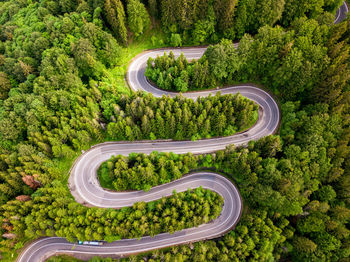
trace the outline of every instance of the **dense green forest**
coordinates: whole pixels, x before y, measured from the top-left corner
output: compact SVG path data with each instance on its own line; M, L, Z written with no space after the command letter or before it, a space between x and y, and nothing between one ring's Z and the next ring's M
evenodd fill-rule
M217 88L216 80L214 75L210 69L208 61L204 56L198 62L192 61L190 63L182 53L176 60L173 52L170 52L168 56L165 52L163 56L160 56L154 59L150 57L148 60L145 74L149 81L150 80L158 87L165 90L184 92L191 90Z
M288 26L297 18L306 16L318 20L333 20L332 14L341 4L343 0L326 0L322 1L296 0L204 0L200 1L192 0L148 0L150 14L154 17L160 19L163 30L169 35L171 45L178 46L185 44L199 45L200 44L210 42L216 43L220 38L224 38L233 40L242 38L245 33L255 34L259 28L265 25L272 26L276 24L284 26Z
M188 62L182 54L176 60L172 53L164 55L155 59L149 58L145 75L162 89L184 92L191 89L193 90L211 88L242 82L252 81L264 85L285 100L300 98L314 99L312 95L322 93L321 87L315 88L315 84L319 84L320 79L330 73L328 69L335 58L342 57L337 63L344 63L346 56L344 58L344 51L338 50L334 55L328 47L332 44L328 41L330 33L329 19L320 21L309 19L303 18L295 19L287 31L280 27L263 26L254 37L245 34L236 49L231 41L224 39L218 44L209 46L203 57L196 61ZM336 82L346 82L348 76L342 74L342 78ZM342 90L334 90L334 94L340 94Z
M124 83L124 74L129 60L142 49L169 46L211 44L203 58L193 64L184 58L174 61L171 54L159 59L172 59L171 66L159 67L155 83L161 87L160 72L171 70L172 82L163 75L163 84L180 91L247 82L262 84L281 100L282 122L279 134L250 143L247 148L231 148L204 156L164 154L117 156L101 166L100 177L116 189L143 189L175 179L194 169L205 168L219 171L236 181L244 200L245 210L236 229L218 239L154 251L125 259L139 262L145 258L149 261L267 261L276 260L307 261L346 261L350 254L350 153L349 149L350 129L349 84L350 20L333 26L335 10L343 3L338 0L195 0L63 0L59 1L37 0L9 0L0 2L0 249L3 261L12 261L24 243L40 236L63 236L72 241L79 239L100 239L111 240L177 230L206 222L219 214L222 201L216 194L201 189L120 210L89 208L77 204L67 189L67 174L74 158L91 145L109 140L129 140L162 138L193 139L232 134L246 128L256 120L256 105L240 96L216 96L195 101L182 98L155 98L148 94L131 93ZM177 198L186 203L185 197L194 198L193 213L187 214L178 206L173 206L171 199ZM241 40L238 49L233 48L233 40ZM138 179L147 170L149 178ZM157 206L166 210L164 218ZM154 223L154 216L159 217L159 223Z
M265 261L272 257L279 258L284 255L290 256L293 261L304 261L310 259L325 261L336 261L349 255L348 241L350 232L347 227L350 211L347 207L349 198L349 175L344 175L343 162L349 153L344 147L344 140L350 130L342 128L342 120L337 113L332 113L326 104L310 105L301 110L299 102L288 102L282 105L282 112L285 117L282 123L281 136L270 136L255 142L250 142L248 148L240 148L230 147L225 150L205 155L178 155L153 152L150 156L135 154L128 158L120 156L112 158L101 166L113 174L113 185L128 185L130 189L138 186L133 180L135 176L141 177L141 171L148 168L158 170L163 162L170 165L162 168L177 167L182 170L196 170L206 168L223 172L238 183L242 197L255 212L243 217L236 229L218 241L207 241L196 245L201 246L193 251L187 247L173 250L155 251L149 254L149 258L173 257L198 261L243 261L253 257L259 260ZM166 173L158 171L159 177L150 176L146 183L163 183L161 175ZM129 168L129 172L125 174L125 168ZM185 173L178 172L180 177ZM168 179L180 178L174 176Z
M102 105L103 110L102 112L105 119L109 120L106 128L108 137L113 140L131 140L168 138L172 138L177 140L192 139L209 138L213 136L226 136L231 135L238 131L242 131L252 126L258 118L258 105L246 98L240 95L228 95L222 96L218 93L217 95L197 99L196 101L179 96L173 99L164 96L161 98L155 98L151 94L141 95L122 96L104 101Z
M187 192L175 193L173 196L148 203L142 202L135 203L132 208L126 207L119 210L98 208L88 208L77 203L71 196L68 190L62 189L62 185L54 183L52 188L46 188L38 189L33 195L22 204L18 200L11 201L2 206L3 216L9 218L17 215L18 211L23 217L22 219L16 219L12 218L11 225L4 221L4 227L12 227L11 232L18 237L36 238L42 236L58 236L65 237L70 241L75 242L77 239L82 240L101 240L112 241L124 238L139 238L143 236L153 236L160 233L167 232L172 233L181 229L194 227L203 223L207 223L219 216L221 211L223 200L221 196L211 191L198 188L191 192L189 189ZM17 209L13 210L16 205Z
M109 160L101 164L98 171L98 175L100 183L103 187L119 191L126 190L149 190L151 187L170 182L179 178L198 167L198 160L194 155L190 153L183 155L179 155L172 153L159 153L155 151L149 155L137 153L133 153L128 156L129 157L120 155L111 157Z

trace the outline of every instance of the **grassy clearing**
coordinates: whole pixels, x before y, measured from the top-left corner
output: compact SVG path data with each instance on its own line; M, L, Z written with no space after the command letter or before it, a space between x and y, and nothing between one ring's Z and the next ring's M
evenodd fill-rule
M135 40L129 41L128 47L123 49L123 53L121 58L119 64L113 68L107 69L104 73L105 77L101 81L102 83L112 87L116 88L117 92L120 93L130 94L131 92L125 80L125 76L127 71L128 66L132 58L133 58L138 54L146 50L156 48L166 47L166 37L157 24L156 26L151 29L141 36Z
M114 190L115 192L115 189L113 185L113 179L112 179L108 176L109 175L105 173L105 174L102 173L100 168L99 168L97 173L98 177L98 180L101 186L102 187L106 189Z
M50 258L45 261L47 262L78 262L82 261L82 260L77 259L71 256L63 255L59 255L61 256L56 256L50 257Z
M92 141L87 145L83 147L82 151L79 151L81 150L73 151L75 152L68 157L62 158L55 158L53 159L49 162L47 164L50 169L50 171L56 178L56 179L65 184L68 184L69 172L74 162L82 153L83 150L84 151L88 150L92 146L99 143L105 142L108 140L107 139L100 141L96 140Z

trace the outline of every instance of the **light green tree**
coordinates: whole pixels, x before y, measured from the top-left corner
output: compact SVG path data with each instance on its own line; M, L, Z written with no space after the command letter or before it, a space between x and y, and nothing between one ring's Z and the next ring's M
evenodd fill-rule
M150 18L148 13L144 5L138 0L128 0L127 8L128 20L128 25L130 29L130 31L134 33L136 37L137 37L142 34L149 28L150 24Z

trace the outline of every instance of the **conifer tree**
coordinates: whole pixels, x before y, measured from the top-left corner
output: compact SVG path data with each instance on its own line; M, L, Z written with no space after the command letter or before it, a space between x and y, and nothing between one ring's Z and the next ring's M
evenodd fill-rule
M127 43L127 30L125 24L125 13L123 5L121 1L122 0L105 0L105 2L104 9L105 7L107 21L111 27L113 31L117 36L122 44L126 45Z
M157 0L148 0L148 4L150 12L151 17L154 19L158 17L158 13L159 13L158 9L158 5Z
M215 0L213 4L216 16L218 20L218 31L224 33L225 36L231 39L235 38L234 37L234 17L236 6L238 2L238 0Z
M128 20L128 25L130 29L130 31L134 33L136 37L142 34L149 28L150 24L150 18L148 13L144 5L138 0L128 0L127 8Z

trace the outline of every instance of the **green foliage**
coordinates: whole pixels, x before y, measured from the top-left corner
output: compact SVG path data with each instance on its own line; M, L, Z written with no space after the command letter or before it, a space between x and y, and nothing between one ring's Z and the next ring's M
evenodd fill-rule
M216 241L211 240L203 242L194 243L193 247L185 246L181 246L169 249L153 251L146 255L146 259L154 259L157 261L162 258L169 259L181 259L184 261L244 261L256 259L263 261L268 261L273 259L273 247L284 242L284 238L281 234L282 229L277 227L273 224L272 220L267 217L267 213L263 211L253 211L252 213L241 219L240 223L235 230L230 232L220 239ZM144 261L145 254L137 256L133 256L127 260L129 261Z
M229 81L233 79L236 72L240 69L241 65L244 60L240 57L236 49L231 41L227 40L222 40L220 44L213 46L209 46L205 53L206 58L207 57L210 68L210 72L212 72L215 77L215 79L221 83Z
M180 35L178 34L172 34L170 38L170 44L171 46L178 47L182 46L182 40Z
M282 22L286 25L293 21L295 18L299 18L304 16L306 15L306 13L309 18L315 18L320 15L323 11L324 13L324 8L327 9L329 8L324 4L328 1L316 1L300 0L302 1L296 0L285 0L285 7L284 14L282 20ZM337 8L342 4L338 1L336 4Z
M226 38L233 39L235 38L234 33L234 18L236 6L237 5L239 1L237 0L214 0L213 5L218 23L217 27L218 31L222 33Z
M338 113L333 113L324 105L315 105L306 107L304 111L298 109L299 103L289 103L282 105L284 118L281 132L282 138L275 136L270 136L249 144L248 148L240 148L228 147L226 150L194 158L197 162L196 168L205 167L216 167L231 175L240 186L240 191L242 196L251 210L269 210L271 223L278 228L271 231L276 233L263 244L258 244L254 241L266 235L253 226L258 224L262 218L254 214L244 215L238 227L223 239L216 241L208 241L203 244L211 251L208 257L202 248L199 254L197 249L186 251L188 247L181 247L181 253L189 259L195 257L210 261L223 253L227 255L226 259L232 259L237 255L239 260L245 260L253 251L264 261L283 255L282 250L283 245L287 245L294 260L304 261L312 257L317 260L332 260L336 258L343 258L347 256L347 246L340 244L350 233L344 224L349 220L350 212L341 199L337 199L337 195L334 189L334 184L328 184L329 177L342 158L349 154L349 150L343 151L343 155L337 155L333 153L338 144L336 137L340 137L344 131ZM175 257L176 255L169 251L162 251L164 256ZM241 237L251 231L252 239ZM252 224L246 224L246 219L253 219ZM346 188L346 185L341 185L337 183L337 187ZM163 162L172 161L169 156ZM152 256L158 256L158 253L152 252ZM290 225L288 218L295 224ZM181 160L186 168L186 161ZM335 201L342 204L334 205ZM244 242L244 247L238 244ZM271 244L272 239L277 242ZM288 243L282 244L287 239Z
M296 237L293 244L295 248L298 252L307 253L312 253L316 250L317 246L313 241L307 238L303 237Z
M339 6L343 4L343 1L341 0L326 0L325 3L325 10L327 10L329 12L335 12L338 8Z
M259 28L267 25L272 26L281 22L286 26L292 24L296 19L306 17L320 20L328 16L333 21L332 15L326 12L333 12L342 4L342 0L317 1L301 0L303 1L291 0L215 0L211 1L205 0L201 1L191 0L165 0L160 2L160 17L162 24L164 30L169 33L169 40L172 44L171 38L176 34L183 35L183 43L188 44L199 44L205 42L217 42L217 39L224 38L233 40L242 38L245 33L256 34ZM155 10L154 6L156 1L151 1L150 8ZM153 10L152 13L157 14Z
M10 91L11 87L11 83L9 79L8 78L7 74L3 72L0 72L0 99L5 100L8 96L8 92Z
M11 201L2 206L2 214L14 226L13 231L19 238L25 236L31 239L32 238L43 236L56 236L66 237L69 241L86 240L98 240L109 239L110 237L129 238L137 238L148 235L151 236L164 232L168 232L172 233L176 231L197 226L203 223L207 223L219 216L223 202L222 197L211 191L200 188L195 189L193 192L189 190L184 192L174 193L172 196L147 203L142 202L136 203L131 207L125 207L120 210L96 208L89 208L76 203L70 194L68 190L59 183L55 183L53 187L49 187L38 189L32 196L32 200L22 203L17 200ZM17 212L21 213L22 217L18 219L14 217ZM197 196L201 194L201 199Z
M150 24L150 18L144 5L138 0L128 0L127 8L128 20L128 26L129 24L130 31L134 33L136 37L143 33L149 28Z
M87 146L110 139L154 139L158 138L193 139L230 134L250 126L257 114L255 105L239 96L212 97L198 100L159 98L137 94L126 96L124 77L128 61L145 48L164 46L165 38L174 45L217 43L221 38L242 39L236 51L231 41L225 40L209 48L204 58L190 63L183 56L177 59L171 54L149 62L147 76L164 89L183 91L249 81L261 83L283 100L280 136L271 136L250 143L248 148L231 148L202 156L163 154L118 156L101 166L102 178L119 188L148 189L152 186L178 178L194 168L209 168L223 171L238 184L245 204L245 212L235 230L218 239L152 252L130 259L209 261L266 261L281 260L304 261L345 261L349 256L350 179L349 152L349 21L333 26L333 14L342 2L337 0L318 1L298 0L215 0L211 1L173 0L128 1L113 0L61 1L0 1L0 213L1 233L15 233L15 240L1 238L0 247L4 260L23 246L26 240L41 236L65 236L72 241L79 239L103 239L111 241L126 237L136 237L181 229L210 221L203 213L203 201L208 201L213 219L217 216L222 200L215 194L200 190L180 194L148 204L142 203L120 210L88 208L75 203L64 184L72 161ZM127 24L139 41L130 41L133 48L123 49L116 43L128 44ZM189 207L189 213L183 212L183 207L173 206L174 197ZM150 34L148 16L143 4L148 4L154 28ZM158 17L165 32L159 33ZM277 23L289 28L272 27ZM170 224L161 224L170 217ZM154 227L154 215L159 219ZM247 31L255 36L244 35Z
M331 34L327 43L328 51L328 55L330 59L330 65L323 70L319 86L313 90L310 100L315 99L318 101L323 102L335 107L343 106L344 102L350 97L346 87L350 79L349 56L350 49L349 42L349 37L346 32L347 32L349 24L348 20L346 23L342 23L333 27L330 32Z
M209 38L215 41L215 37L217 37L215 33L215 27L216 23L215 18L214 11L211 7L208 11L208 15L206 19L198 20L194 25L192 35L192 41L194 45L199 45L206 42Z
M348 67L343 65L348 57L348 50L342 41L334 51L327 52L326 42L330 32L328 25L316 21L301 18L294 21L291 30L287 31L279 27L264 26L260 28L257 35L253 38L249 35L245 35L236 49L231 40L223 40L218 44L209 46L202 58L189 64L182 56L175 60L172 54L162 56L150 61L146 70L146 76L154 82L161 88L185 92L192 89L214 88L218 85L227 85L232 83L252 81L261 83L275 92L282 95L283 100L294 99L298 96L306 100L311 98L312 94L322 101L328 101L335 99L332 103L342 100L343 89L349 78ZM331 90L328 87L330 83L336 88ZM342 32L345 26L337 30ZM334 63L330 64L332 56ZM315 84L321 83L320 88ZM334 41L342 37L339 35ZM341 72L337 71L340 67ZM184 70L187 74L183 75Z
M197 99L196 101L179 96L173 99L168 97L156 98L149 94L141 94L137 93L129 97L123 96L118 99L111 99L102 104L104 117L109 120L107 127L107 133L110 139L115 140L133 140L161 138L170 138L178 140L182 140L190 138L195 134L198 138L202 138L216 136L231 135L236 132L251 126L256 119L255 117L258 106L254 103L238 94L221 96L220 94L213 96Z
M333 186L327 185L322 187L317 191L316 192L316 199L317 199L323 202L328 202L334 200L336 197L336 193L332 187Z
M170 182L179 178L193 169L197 168L197 162L196 157L189 153L185 155L176 155L172 153L164 153L152 152L149 156L145 154L131 154L127 157L119 155L110 159L102 164L98 170L98 175L102 186L117 190L146 190L154 186Z
M150 61L146 71L146 76L156 83L160 88L181 91L196 89L212 88L218 85L227 85L232 83L252 81L261 83L280 95L284 100L295 99L298 95L305 100L310 98L312 93L322 101L328 101L335 99L332 103L342 100L343 89L349 78L348 69L344 64L348 56L348 50L344 43L339 43L335 50L327 52L326 42L330 32L328 25L316 21L300 18L293 22L291 30L287 31L279 27L264 26L259 29L257 35L253 38L249 35L245 35L236 49L231 40L223 40L218 44L209 46L204 55L199 61L189 63L182 56L175 60L172 54L162 56ZM328 86L330 82L336 89L329 90ZM184 71L188 72L186 76L181 75ZM339 31L344 31L344 25ZM330 64L332 56L334 63ZM321 83L320 88L315 84ZM340 39L341 35L333 40ZM336 70L340 68L340 73ZM189 80L186 86L187 79Z
M62 255L64 256L57 256L51 257L46 261L51 262L78 262L83 261L69 256ZM118 261L110 258L106 258L98 257L97 256L87 260L90 262L111 262Z
M54 256L47 259L47 262L77 262L82 261L77 259L76 259L70 256Z
M121 51L115 39L108 33L91 22L89 18L77 13L53 16L43 3L40 8L36 2L22 7L21 12L14 15L12 20L1 25L3 32L9 32L2 39L1 46L3 47L0 61L1 81L1 92L0 119L1 140L0 145L1 165L1 203L18 195L31 194L32 190L22 182L22 177L35 175L37 180L44 185L49 183L60 176L51 159L55 157L68 158L76 154L73 150L78 150L100 137L102 130L99 124L98 104L99 92L96 87L90 88L86 83L90 78L97 78L101 76L106 67L116 64Z
M294 31L285 32L280 28L263 27L259 31L258 35L253 40L248 36L244 37L239 47L246 61L237 75L237 80L244 81L247 79L253 79L269 87L273 90L283 95L284 99L292 99L304 92L309 92L317 82L323 69L327 67L329 60L327 56L326 50L319 42L319 40L313 42L313 39L307 39L305 35L299 34L294 37Z
M156 84L160 89L172 90L180 92L186 92L188 89L193 90L205 88L213 88L217 86L213 76L210 71L208 61L203 57L204 62L198 61L189 63L182 53L176 60L172 52L170 52L169 55L165 54L162 56L155 59L150 58L147 64L145 75Z
M127 41L127 31L125 23L126 23L125 18L125 14L124 7L121 1L119 0L105 0L104 9L106 13L106 18L113 31L122 44L126 45Z

